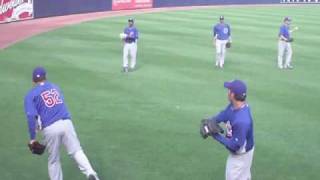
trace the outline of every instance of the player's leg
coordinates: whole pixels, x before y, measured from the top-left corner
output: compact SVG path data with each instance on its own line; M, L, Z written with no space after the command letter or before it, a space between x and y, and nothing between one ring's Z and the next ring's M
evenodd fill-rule
M133 69L135 68L136 64L137 49L137 43L132 43L131 52L130 50L131 61L130 68Z
M51 180L62 180L63 178L62 170L60 160L60 151L61 137L61 133L60 129L59 122L55 122L55 123L47 127L43 130L43 135L46 146L48 153L48 171L50 179Z
M222 41L221 48L221 54L220 67L222 68L224 66L226 51L226 45L227 41Z
M234 155L230 154L229 154L226 165L226 170L225 174L226 180L237 180L237 178L238 178L240 174L239 170L235 168L238 164L237 160Z
M62 142L64 145L69 155L74 159L78 166L81 172L87 176L88 177L91 175L95 176L97 180L98 180L97 174L93 169L87 157L84 153L80 145L80 143L74 128L71 120L63 120L64 127L63 128L64 133L62 138Z
M291 43L287 43L286 54L286 56L285 67L290 69L294 68L291 66L292 54L292 50Z
M221 56L221 49L222 51L221 46L221 41L220 40L216 40L216 66L219 67L220 66Z
M283 69L283 58L285 50L285 42L283 41L279 41L278 44L278 68Z
M128 60L129 48L129 44L127 43L125 43L123 49L123 71L126 72L128 71Z
M240 155L229 154L227 161L226 168L226 180L243 180L245 179L241 179L243 171L243 164L244 164L242 156ZM247 180L246 178L245 180Z
M254 149L252 149L252 150L246 153L243 158L244 166L243 174L242 175L242 179L249 180L251 180L251 169L253 157L254 151Z

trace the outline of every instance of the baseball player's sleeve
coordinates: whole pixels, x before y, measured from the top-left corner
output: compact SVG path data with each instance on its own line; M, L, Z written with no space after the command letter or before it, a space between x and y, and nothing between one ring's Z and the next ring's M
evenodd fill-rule
M218 123L224 122L224 123L228 121L229 120L228 116L228 112L230 108L230 106L232 106L230 103L227 107L216 115L213 116L208 119L213 120L214 120Z
M217 32L217 27L215 25L213 28L213 37L216 38Z
M35 139L36 135L36 119L38 114L34 106L33 100L33 96L30 94L28 94L25 98L24 102L25 114L28 122L28 126L30 138L31 140Z
M122 39L125 40L128 38L127 28L126 27L123 31L123 34L127 35L126 36L126 37Z
M229 24L228 26L228 32L229 40L228 38L229 42L232 42L231 33L231 28Z
M220 134L214 134L212 135L214 139L215 139L222 144L229 150L234 153L236 153L244 144L246 137L246 133L248 129L248 125L246 124L237 123L232 126L232 133L233 131L232 138L229 138L231 139L226 138Z
M139 38L139 32L137 28L136 30L136 40L140 39Z
M279 38L286 41L288 39L284 37L284 32L285 30L283 26L281 28L280 26L279 34Z

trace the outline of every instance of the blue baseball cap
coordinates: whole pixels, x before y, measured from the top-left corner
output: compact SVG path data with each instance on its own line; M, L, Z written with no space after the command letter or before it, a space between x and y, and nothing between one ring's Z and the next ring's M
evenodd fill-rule
M220 20L224 20L224 16L222 14L219 18Z
M46 70L42 67L37 67L33 70L33 74L32 77L34 82L36 82L40 80L41 79L45 78L46 76Z
M224 87L227 88L236 95L238 96L242 96L242 97L246 96L247 90L246 84L243 81L239 80L235 80L227 82L224 83Z
M134 19L133 18L129 18L128 21L129 22L134 22Z
M291 21L291 18L290 17L286 17L285 16L284 21Z

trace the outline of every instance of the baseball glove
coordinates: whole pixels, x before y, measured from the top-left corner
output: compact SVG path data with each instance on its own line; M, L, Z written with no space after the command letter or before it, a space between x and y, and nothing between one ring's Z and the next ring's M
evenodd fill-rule
M286 41L288 42L293 42L294 40L295 39L291 38Z
M215 120L203 119L201 120L200 129L200 133L203 138L206 139L209 135L219 133L224 133L224 131Z
M226 44L226 48L231 48L231 42L227 42Z
M33 154L42 155L44 153L46 146L41 144L37 141L34 141L31 145L29 142L28 146L30 150L32 153Z

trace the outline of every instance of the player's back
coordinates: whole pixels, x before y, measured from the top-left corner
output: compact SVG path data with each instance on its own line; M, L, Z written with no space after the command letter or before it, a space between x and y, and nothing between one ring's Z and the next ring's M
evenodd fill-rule
M234 121L238 121L233 123L236 123L241 124L242 128L246 129L246 133L245 138L246 136L246 141L245 145L246 145L245 149L247 150L251 150L254 145L254 141L253 126L253 120L250 108L248 104L245 105L245 106L236 112L235 116L236 116Z
M289 39L290 38L289 27L285 25L281 25L280 28L279 32L279 36L282 36L280 35L284 36L284 37Z
M70 114L64 101L64 98L62 93L59 87L56 85L47 81L42 83L41 83L34 87L29 94L33 100L35 107L34 107L41 118L42 126L44 128L48 126L58 120L63 119L71 119Z
M217 39L222 40L227 40L229 38L230 34L230 28L228 24L222 23L217 23L214 27L214 35L215 33L217 35Z

